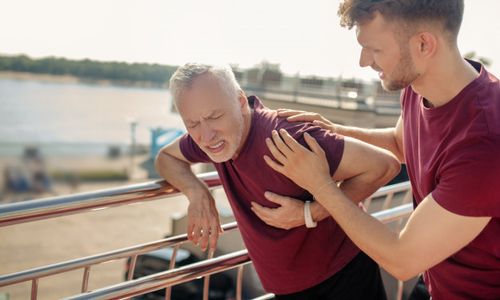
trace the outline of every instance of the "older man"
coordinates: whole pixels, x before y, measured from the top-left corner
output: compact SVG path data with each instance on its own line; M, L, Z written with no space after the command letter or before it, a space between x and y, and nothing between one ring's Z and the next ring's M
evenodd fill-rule
M247 98L236 81L230 69L197 64L188 64L179 68L170 80L170 89L174 101L187 129L188 133L161 150L157 157L156 168L160 175L186 195L189 201L188 214L188 237L205 250L208 245L214 250L221 229L214 201L206 186L191 172L190 163L207 162L213 163L219 175L240 229L241 235L261 281L265 289L276 294L278 299L386 299L378 267L371 259L359 251L322 207L313 201L310 194L278 172L271 169L262 159L263 155L271 155L264 141L275 130L285 130L304 144L304 136L313 136L327 150L330 173L335 181L342 181L340 188L356 202L362 200L391 179L400 169L396 159L386 151L353 139L338 136L310 123L291 123L277 116L277 112L264 107L257 97L251 96ZM265 199L264 193L268 190L298 198L294 203L280 210L280 204ZM270 210L276 208L286 229L275 228L262 221Z

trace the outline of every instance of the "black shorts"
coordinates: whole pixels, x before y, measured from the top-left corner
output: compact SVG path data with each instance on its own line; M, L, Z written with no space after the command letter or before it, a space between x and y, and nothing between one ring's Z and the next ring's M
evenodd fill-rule
M275 295L275 299L282 300L373 300L385 300L387 299L379 267L372 259L361 251L357 256L342 269L331 277L322 282L317 285L302 291L296 293L281 295Z

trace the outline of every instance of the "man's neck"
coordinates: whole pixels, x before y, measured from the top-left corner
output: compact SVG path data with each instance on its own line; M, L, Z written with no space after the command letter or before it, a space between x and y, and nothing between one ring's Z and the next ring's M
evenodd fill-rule
M448 55L441 59L436 61L428 71L412 83L413 90L424 97L427 101L427 105L431 107L439 107L444 105L449 102L467 86L471 82L478 77L478 73L473 66L463 59L458 52Z
M246 141L248 138L252 124L252 118L254 111L254 109L253 108L249 108L249 115L248 113L247 118L244 119L244 128L242 141L242 145L243 145L247 142Z
M254 108L249 108L249 114L245 115L244 118L244 122L243 126L244 126L242 137L239 147L236 152L234 156L232 158L233 160L237 158L242 149L245 145L249 135L252 124L252 120L254 112Z

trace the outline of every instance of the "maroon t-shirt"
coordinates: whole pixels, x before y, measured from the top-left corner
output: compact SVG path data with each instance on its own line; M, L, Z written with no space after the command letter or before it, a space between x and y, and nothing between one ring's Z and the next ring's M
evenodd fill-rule
M436 202L446 209L456 214L467 216L492 216L491 220L486 227L475 239L462 249L445 260L425 272L424 277L433 299L500 299L500 85L498 79L491 75L478 63L470 62L480 73L479 77L468 85L448 103L438 108L427 108L424 104L423 98L409 87L402 92L402 99L404 130L404 148L407 167L417 205L431 193ZM456 227L457 233L462 229Z
M309 229L303 226L288 230L279 229L266 224L251 211L251 202L254 201L266 207L277 207L277 205L265 199L264 192L269 191L303 200L311 200L311 195L306 191L281 174L270 168L263 159L264 154L272 157L265 143L265 138L270 137L272 130L285 129L304 146L303 132L307 132L316 139L325 151L329 162L331 174L335 172L342 158L344 143L342 138L309 123L288 123L285 118L277 118L277 112L264 107L257 97L252 96L247 99L253 109L250 132L240 153L236 159L221 163L214 163L238 224L243 240L264 288L269 292L280 294L294 293L311 287L325 280L343 268L359 251L331 217L319 222L317 228ZM192 162L213 162L195 143L189 135L185 135L180 141L180 148L185 158Z

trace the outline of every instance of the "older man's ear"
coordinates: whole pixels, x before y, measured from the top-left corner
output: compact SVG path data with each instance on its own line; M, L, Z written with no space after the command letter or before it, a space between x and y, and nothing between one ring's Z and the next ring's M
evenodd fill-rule
M238 101L240 102L240 106L243 107L247 102L248 104L247 97L248 96L246 96L244 91L243 90L239 90L238 93Z
M248 102L247 97L244 91L243 90L239 90L239 94L238 99L240 106L243 112L248 106Z

